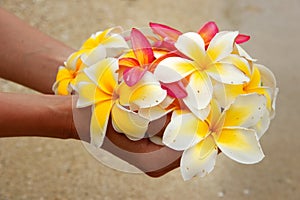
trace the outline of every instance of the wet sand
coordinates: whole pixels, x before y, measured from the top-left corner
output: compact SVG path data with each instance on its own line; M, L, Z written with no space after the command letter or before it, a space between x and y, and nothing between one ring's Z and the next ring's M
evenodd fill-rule
M277 103L277 113L267 133L263 137L261 142L266 158L257 165L245 165L239 164L222 155L218 157L217 163L214 171L205 178L197 178L187 182L182 181L179 170L175 170L163 177L154 179L141 174L137 175L120 172L109 168L101 164L89 154L79 141L42 138L18 138L0 139L0 200L41 199L107 199L204 199L208 200L221 199L291 200L300 198L300 157L298 153L300 149L299 118L300 108L299 103L300 85L299 66L300 2L296 0L249 1L243 0L229 0L225 1L217 0L189 0L183 1L163 0L112 0L108 1L100 0L83 1L37 0L0 0L0 5L47 34L77 49L85 39L93 32L117 25L121 25L126 29L133 27L146 27L149 21L164 23L177 28L183 31L196 30L206 21L213 20L217 22L221 30L239 30L243 33L250 34L252 38L244 47L260 63L270 68L276 75L280 91ZM0 91L9 92L32 93L32 91L23 87L0 79Z

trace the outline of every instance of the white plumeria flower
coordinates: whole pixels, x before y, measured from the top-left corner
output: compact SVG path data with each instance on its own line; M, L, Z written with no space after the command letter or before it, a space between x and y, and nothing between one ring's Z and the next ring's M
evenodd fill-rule
M79 98L77 102L77 107L81 108L82 107L92 106L92 114L90 127L91 141L92 144L98 147L102 145L105 135L109 119L111 113L112 123L116 131L124 133L131 139L137 140L143 138L148 128L149 120L141 116L134 110L128 108L134 107L134 109L145 108L158 105L164 100L167 94L165 90L161 89L160 84L154 78L153 74L147 72L141 80L133 87L129 87L123 82L119 85L116 71L118 70L118 60L114 58L106 58L88 68L85 68L82 75L80 76L75 89L79 94Z
M266 99L264 95L252 94L240 95L231 105L222 112L216 101L212 100L210 114L206 120L201 120L191 113L178 113L173 116L165 131L163 138L163 143L172 149L184 151L181 160L180 168L184 180L188 180L195 176L203 177L213 170L219 149L230 158L240 163L249 164L257 163L262 160L264 156L255 130L250 128L256 125L264 114L266 109Z
M121 27L116 27L108 29L104 31L100 31L96 33L91 35L91 37L85 41L80 50L81 51L83 51L81 56L82 62L88 66L90 66L101 60L107 56L107 49L112 48L116 49L117 48L128 48L128 45L124 38L123 38L121 34L123 30L122 29Z
M207 116L209 110L208 107L211 100L212 99L213 89L212 83L210 77L220 82L230 84L241 84L249 81L249 78L235 64L239 62L234 61L231 63L227 61L230 59L239 59L233 56L229 57L233 50L234 41L238 34L238 32L221 32L217 33L208 46L207 51L205 48L205 44L202 38L198 33L188 32L179 36L175 44L175 47L190 59L179 57L170 57L161 61L154 72L155 76L163 83L170 83L178 81L188 77L188 82L186 87L187 95L183 100L190 110L201 119L204 120ZM226 61L222 62L223 59L227 59Z
M52 89L56 94L66 95L71 94L73 88L76 83L76 76L78 76L84 68L91 66L101 60L107 57L108 51L110 49L121 49L128 48L127 42L125 40L120 34L122 30L121 26L108 29L104 30L91 35L91 37L87 39L79 50L73 53L69 56L67 60L64 64L66 66L60 66L58 72L57 77Z

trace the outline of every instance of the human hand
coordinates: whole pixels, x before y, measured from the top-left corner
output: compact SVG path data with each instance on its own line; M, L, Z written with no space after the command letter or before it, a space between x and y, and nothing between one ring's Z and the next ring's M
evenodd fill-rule
M112 126L111 120L110 122L109 120L105 139L101 148L113 154L123 160L138 168L146 174L152 177L159 177L171 171L179 166L182 152L171 149L165 146L155 144L148 139L150 138L144 138L137 141L133 141L127 138L124 134L116 132ZM91 109L90 107L84 108L76 108L75 106L77 97L75 95L73 98L73 128L71 138L78 139L90 143L89 127L90 123ZM158 136L162 135L166 126L170 120L170 115L164 117L152 122L149 125L148 134L153 135L153 131Z

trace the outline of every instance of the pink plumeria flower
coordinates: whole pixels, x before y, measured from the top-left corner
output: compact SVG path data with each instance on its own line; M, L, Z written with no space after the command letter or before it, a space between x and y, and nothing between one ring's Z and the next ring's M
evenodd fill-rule
M149 66L155 59L151 44L149 42L142 32L137 29L133 28L131 32L130 39L131 40L134 57L123 57L119 59L119 64L122 69L123 67L123 79L128 86L132 86L136 84L143 76L149 68Z

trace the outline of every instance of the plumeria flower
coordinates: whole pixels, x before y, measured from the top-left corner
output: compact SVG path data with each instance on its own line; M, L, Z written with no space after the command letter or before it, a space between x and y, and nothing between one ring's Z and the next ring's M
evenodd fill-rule
M115 27L91 35L91 37L86 40L80 49L80 50L71 54L65 63L65 66L59 67L57 76L56 81L53 86L53 90L56 94L65 95L70 94L72 90L72 86L74 86L76 81L75 79L82 69L86 67L90 66L103 59L107 56L106 50L109 48L117 49L118 48L129 48L124 38L120 34L122 30L120 27Z
M132 46L132 51L125 53L125 55L120 58L119 62L120 68L120 72L123 73L123 79L128 86L134 86L144 75L144 74L152 68L151 65L156 59L151 45L147 39L142 32L137 29L133 28L130 35L130 39Z
M121 35L122 29L121 27L116 27L105 30L106 31L101 31L91 35L91 37L85 41L80 50L82 53L81 58L86 65L90 66L101 60L106 57L107 53L106 49L111 48L122 48L120 49L128 48L127 42L125 40Z
M148 126L149 120L141 116L134 110L129 108L139 109L155 106L163 101L166 96L166 91L163 90L150 72L146 73L134 87L129 87L123 82L119 85L116 71L118 70L118 60L114 58L106 58L91 66L83 70L85 77L81 76L82 80L78 80L78 84L75 88L79 95L79 98L76 106L80 108L92 105L92 114L90 127L91 141L92 144L98 147L102 145L106 131L108 122L111 114L113 127L114 127L116 131L124 133L132 139L137 140L143 138Z
M266 108L266 100L265 96L257 94L248 94L246 95L241 95L228 107L222 112L220 107L216 101L212 101L210 113L207 119L203 121L198 118L193 114L189 112L175 112L164 133L163 139L163 143L169 147L179 151L183 150L180 166L181 172L184 180L188 180L195 176L203 177L213 170L218 152L218 148L228 157L240 163L249 164L257 163L262 160L264 156L255 131L256 130L248 128L255 125L263 115Z
M78 74L79 71L82 67L82 61L77 57L81 54L79 52L75 52L69 56L67 60L64 64L66 65L64 66L60 66L57 74L55 83L53 85L52 90L53 90L55 94L62 95L67 95L71 94L72 90L73 90L72 85L76 84L75 83L75 79Z
M253 63L252 72L248 71L244 73L250 76L250 81L243 84L236 85L224 84L216 83L214 87L215 91L214 92L215 96L222 107L225 107L232 103L237 96L241 94L257 93L265 96L267 100L267 107L272 116L275 109L274 104L276 97L277 90L276 87L276 81L274 76L272 72L268 69L265 66Z
M208 46L207 50L205 50L205 43L202 37L198 33L188 32L180 36L175 44L176 48L189 58L175 57L169 57L161 61L157 66L154 72L155 76L163 83L170 83L185 79L187 79L187 83L186 87L187 95L183 100L190 110L202 120L206 118L209 104L212 98L213 88L210 77L220 82L230 84L241 84L249 81L249 78L236 66L228 61L222 62L223 59L231 59L228 58L233 50L233 44L239 32L221 32L217 33Z

